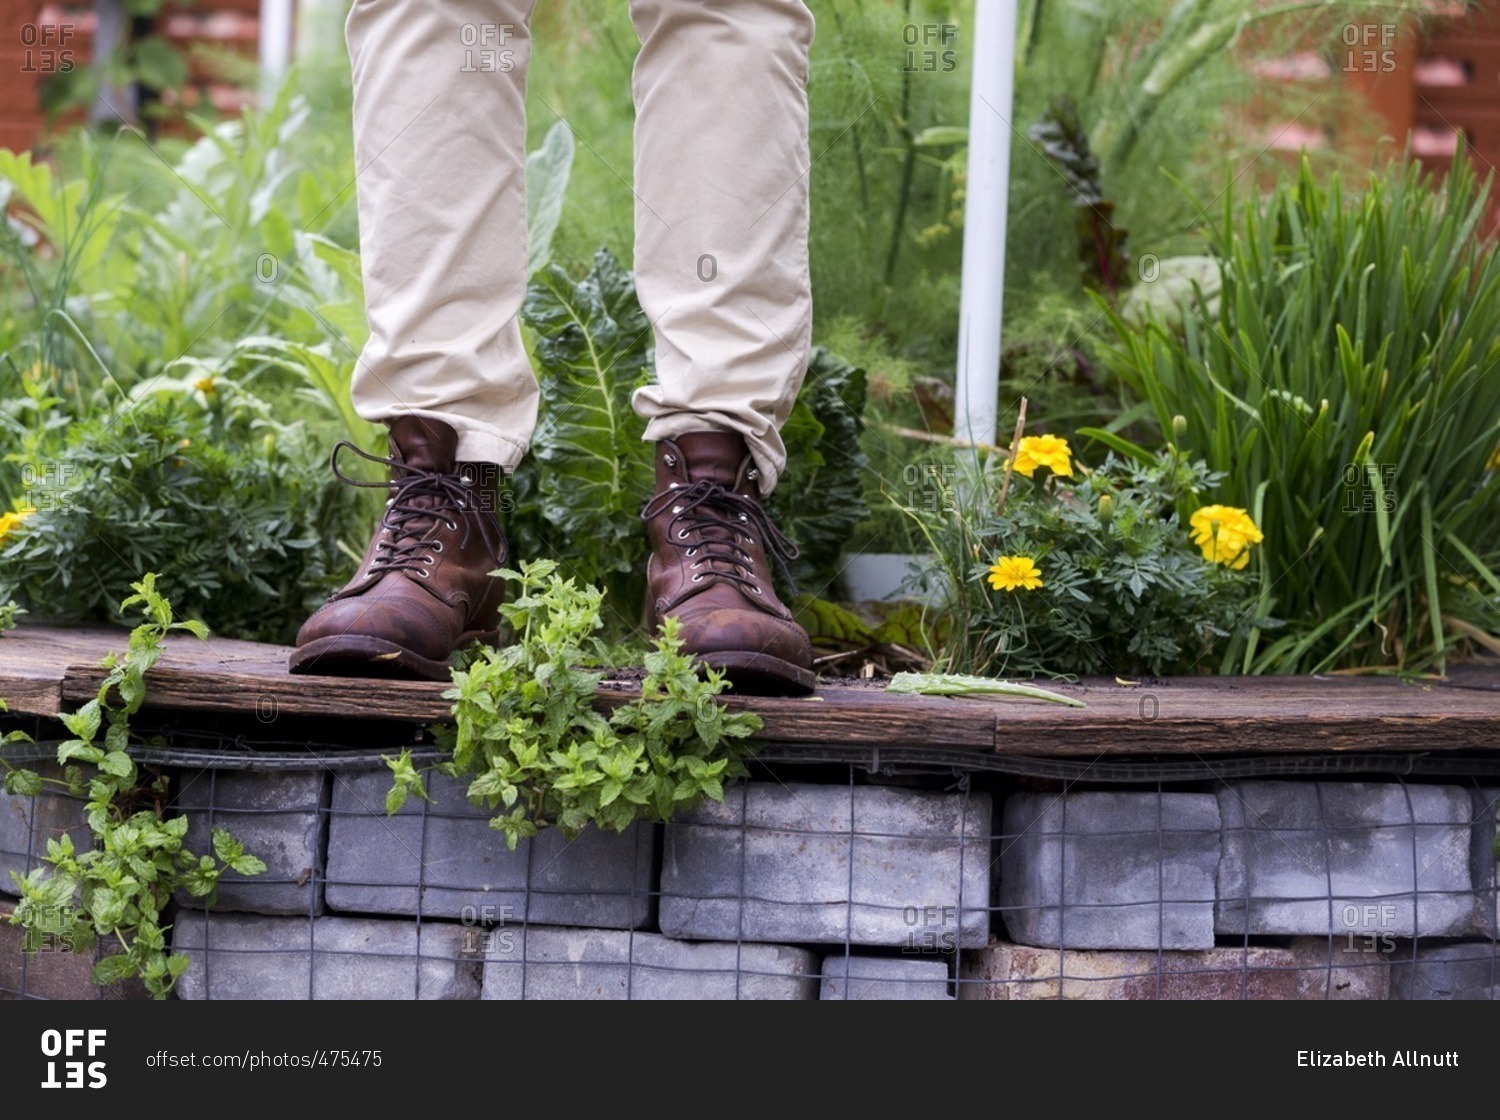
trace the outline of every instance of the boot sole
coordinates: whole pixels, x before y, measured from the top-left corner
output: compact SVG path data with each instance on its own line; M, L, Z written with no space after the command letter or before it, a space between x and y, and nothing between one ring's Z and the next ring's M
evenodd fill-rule
M389 640L359 635L340 635L315 640L297 649L288 659L288 671L295 674L400 679L418 678L445 682L450 680L453 666L449 660L437 661L423 657ZM495 632L465 634L456 648L462 648L475 640L491 641L496 637Z
M700 664L723 673L732 685L734 692L743 695L778 696L797 696L813 694L816 687L816 675L811 671L784 660L763 653L745 652L716 652L697 656Z

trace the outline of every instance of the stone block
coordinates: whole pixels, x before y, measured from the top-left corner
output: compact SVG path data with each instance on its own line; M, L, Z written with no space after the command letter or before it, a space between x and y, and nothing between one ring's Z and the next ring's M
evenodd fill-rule
M33 999L76 1001L150 999L150 994L139 981L132 980L101 986L92 982L92 969L102 954L99 943L87 950L76 949L59 939L48 939L34 953L24 951L24 928L9 921L13 907L0 904L0 999Z
M1391 965L1392 975L1390 998L1394 1000L1500 1000L1500 947L1492 941L1423 946L1418 945L1415 950L1397 954Z
M1474 921L1472 931L1475 935L1492 939L1500 938L1500 894L1497 890L1497 873L1500 869L1500 823L1500 786L1470 789L1474 820L1471 829L1471 876L1476 893Z
M491 929L484 977L483 998L505 1000L615 1000L771 1000L816 998L817 960L811 951L786 945L677 941L654 933L529 926L524 928Z
M1390 989L1388 957L1378 954L1343 954L1325 938L1294 940L1289 947L1245 946L1156 952L1080 950L1036 947L1000 942L960 957L958 999L1016 1000L1384 1000Z
M1472 926L1474 906L1470 866L1472 800L1462 787L1390 782L1336 781L1305 782L1264 780L1229 782L1217 793L1224 827L1223 857L1219 872L1215 928L1220 935L1373 935L1385 939L1464 935Z
M950 1000L948 964L941 960L831 954L823 958L821 970L820 1000Z
M202 1000L477 1000L481 989L485 935L479 927L445 923L338 917L301 918L185 911L180 912L173 933L172 948L191 957L190 967L177 984L180 998Z
M887 787L743 782L730 787L722 803L708 802L666 824L661 881L660 930L667 936L690 939L765 942L842 943L936 949L985 944L989 927L991 802L988 793L946 794Z
M256 876L245 876L230 869L222 874L212 906L213 911L241 911L264 914L314 916L323 913L323 818L327 804L327 771L251 771L197 770L178 773L174 787L174 811L187 816L190 822L184 842L193 852L212 853L212 829L222 827L242 843L246 851L267 863L266 871ZM208 902L180 891L176 899L182 906L205 907Z
M49 839L58 840L65 833L71 837L76 850L81 851L93 846L93 835L88 826L84 799L71 797L49 782L37 796L24 797L7 794L0 787L0 893L18 898L20 893L12 878L11 872L23 876L42 864ZM45 779L62 780L63 768L55 763L26 764L24 768L34 770Z
M503 834L489 827L490 813L468 804L463 783L435 774L427 782L432 804L413 797L393 817L385 813L385 796L391 785L390 774L382 772L334 773L328 843L326 901L330 910L347 913L391 914L460 919L472 923L522 922L607 928L637 928L651 921L657 847L657 827L638 822L622 833L590 828L571 841L552 828L508 851Z
M1214 945L1214 887L1220 852L1219 807L1211 793L1102 792L1018 793L1005 800L1000 838L999 914L1010 940L1022 944L1073 949L1208 949Z

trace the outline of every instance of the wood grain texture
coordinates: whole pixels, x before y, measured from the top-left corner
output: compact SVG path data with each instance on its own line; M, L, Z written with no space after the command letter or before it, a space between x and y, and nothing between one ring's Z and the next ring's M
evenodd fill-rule
M960 749L1029 757L1098 757L1306 752L1500 750L1500 669L1470 665L1449 680L1406 683L1387 677L1188 677L1144 681L1132 686L1096 679L1046 686L1082 700L1088 707L1077 709L1031 700L1001 700L891 695L876 681L828 681L810 698L731 697L730 707L755 711L765 722L760 738L767 743ZM291 675L285 670L288 647L175 633L148 679L147 707L159 710L242 714L250 736L280 715L395 720L426 724L450 718L443 683ZM106 672L98 663L106 653L126 648L125 630L34 625L23 625L0 638L0 694L16 713L52 715L93 698ZM606 712L639 694L630 683L606 681L596 703Z

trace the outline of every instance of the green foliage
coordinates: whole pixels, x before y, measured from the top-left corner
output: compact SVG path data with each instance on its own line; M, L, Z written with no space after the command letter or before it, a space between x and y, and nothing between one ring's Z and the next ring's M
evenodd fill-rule
M818 346L811 353L802 390L781 434L787 450L787 466L767 505L778 527L796 542L800 555L791 565L793 579L801 590L821 595L837 577L839 556L855 527L869 514L863 491L868 460L860 444L866 396L865 372Z
M1112 295L1121 287L1130 284L1130 256L1125 246L1127 235L1113 220L1115 205L1105 194L1098 161L1092 151L1072 99L1063 95L1055 101L1043 118L1029 130L1029 137L1041 146L1042 151L1059 169L1072 195L1076 216L1078 254L1085 286Z
M116 114L127 114L128 107L108 100L109 89L120 90L133 86L149 96L148 117L163 114L160 95L169 91L181 93L191 75L188 56L175 45L156 21L168 0L126 0L121 5L127 30L136 19L147 18L146 31L126 36L116 48L91 64L77 57L71 67L55 66L40 83L41 105L50 115L88 107L104 96L111 112L108 123L112 126L124 123Z
M117 604L140 572L155 571L172 584L182 608L223 634L285 643L349 564L334 544L341 534L355 532L354 510L299 426L272 421L269 406L227 378L214 381L158 383L150 393L61 428L56 446L37 447L23 459L33 484L22 499L37 509L0 542L0 601L9 595L34 616L60 620L123 621ZM0 414L0 431L23 429L27 417Z
M543 560L500 572L515 588L502 610L518 638L505 648L484 647L463 669L456 669L445 697L454 701L454 723L437 729L452 758L436 767L442 773L469 780L467 791L471 803L495 812L490 826L504 833L509 848L545 827L557 827L571 837L589 825L621 831L638 819L665 819L706 799L722 800L724 784L745 775L750 736L762 726L754 713L731 712L717 700L728 684L718 672L696 673L692 657L683 653L671 621L645 657L640 695L605 716L593 706L607 651L599 639L602 591L558 576L556 562ZM388 760L395 779L386 807L395 812L411 792L426 797L425 788L407 753Z
M1286 619L1287 631L1269 642L1252 631L1230 650L1227 670L1294 674L1342 668L1437 669L1467 641L1492 642L1500 629L1500 476L1491 466L1500 431L1500 256L1479 234L1486 194L1462 160L1438 187L1414 162L1372 174L1361 192L1346 195L1337 176L1324 186L1306 164L1265 199L1226 205L1217 234L1221 290L1215 305L1136 328L1115 316L1119 342L1111 358L1165 429L1176 425L1178 444L1224 476L1225 502L1250 509L1266 537L1257 566L1261 612Z
M1168 448L1140 463L1110 454L1091 472L1074 463L1078 478L1010 476L1007 484L1003 467L990 461L959 473L952 512L910 511L921 527L947 585L947 599L932 613L952 624L944 643L929 642L937 672L977 675L1166 674L1206 671L1205 659L1237 627L1246 627L1253 586L1244 576L1204 560L1175 511L1180 500L1212 490L1223 481L1202 464ZM1041 572L1041 587L1009 591L993 588L986 580L991 565L1006 556L1029 557Z
M1083 708L1087 706L1084 702L1043 688L986 677L958 674L908 672L895 673L886 686L886 692L902 694L956 696L969 697L1034 699L1069 707Z
M641 441L646 423L630 407L632 391L650 382L651 327L636 297L633 277L607 249L600 249L588 274L576 281L559 264L546 267L533 279L521 314L532 335L532 353L541 391L538 427L532 438L530 462L517 470L516 489L536 515L528 535L524 522L516 525L518 551L530 556L567 556L570 570L582 580L626 588L644 565L645 541L637 514L653 483L650 449Z
M130 720L146 698L145 674L162 654L165 635L182 630L206 639L207 627L195 620L175 621L172 606L156 589L156 573L148 572L119 605L122 614L136 607L145 620L132 629L124 658L111 654L102 663L108 671L94 699L60 718L73 737L59 744L57 758L65 777L47 780L2 758L7 794L35 797L49 780L72 796L86 798L87 821L94 838L94 846L79 852L68 834L49 839L41 864L24 877L12 870L11 877L21 897L9 921L25 927L24 944L29 952L54 939L74 951L90 949L102 940L120 949L99 959L92 977L101 986L137 977L155 998L166 998L190 963L186 956L169 952L162 912L179 889L212 903L218 881L225 868L248 876L263 873L266 865L223 829L212 829L214 854L195 854L182 843L190 822L185 816L165 817L168 777L144 773L129 755ZM25 733L11 732L4 742L26 741Z
M560 558L573 578L602 587L611 606L609 632L615 636L638 627L644 603L647 542L637 514L654 484L651 445L643 440L645 422L630 406L634 390L653 381L651 328L636 296L633 278L608 249L598 250L591 270L579 281L553 263L533 277L522 312L541 392L538 422L529 454L511 478L518 508L507 527L517 555ZM833 581L842 544L866 512L862 494L865 459L859 443L865 395L865 372L815 346L793 412L782 432L790 454L787 470L768 504L778 524L804 551L793 572L796 580L820 588Z

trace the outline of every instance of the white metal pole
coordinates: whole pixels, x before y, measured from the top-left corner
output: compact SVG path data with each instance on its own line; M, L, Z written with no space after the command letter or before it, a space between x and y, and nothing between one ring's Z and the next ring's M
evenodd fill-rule
M996 443L1012 112L1017 0L975 0L973 50L955 404L955 436L977 443Z
M259 61L262 98L268 100L273 97L289 66L294 32L294 0L261 0L259 27Z

